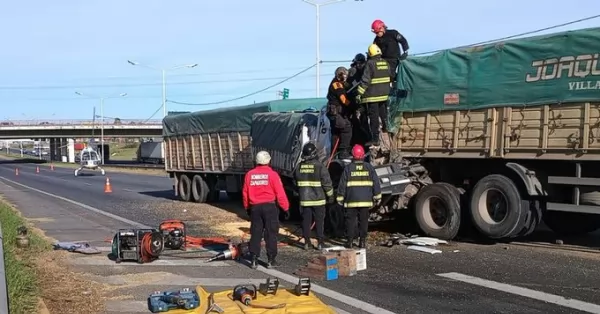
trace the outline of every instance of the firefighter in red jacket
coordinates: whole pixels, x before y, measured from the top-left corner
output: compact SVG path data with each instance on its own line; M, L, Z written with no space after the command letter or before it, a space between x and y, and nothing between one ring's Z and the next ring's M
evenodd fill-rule
M271 158L268 152L264 151L259 151L256 156L256 167L246 173L242 194L243 198L243 205L250 217L251 221L250 231L251 235L249 246L249 250L251 254L251 267L256 270L258 259L260 254L263 231L266 244L266 248L268 260L268 268L278 266L276 261L279 225L279 206L286 214L286 219L289 218L289 203L280 176L269 166Z

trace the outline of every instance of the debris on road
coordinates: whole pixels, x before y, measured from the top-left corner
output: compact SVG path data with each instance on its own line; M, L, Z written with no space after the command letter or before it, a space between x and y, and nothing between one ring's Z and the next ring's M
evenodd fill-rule
M423 252L425 253L436 254L442 253L442 251L440 250L427 247L423 246L415 245L410 245L412 246L408 246L407 249L412 250Z
M53 245L55 250L67 250L65 251L80 253L89 255L94 254L100 254L101 252L99 249L85 242L57 242Z

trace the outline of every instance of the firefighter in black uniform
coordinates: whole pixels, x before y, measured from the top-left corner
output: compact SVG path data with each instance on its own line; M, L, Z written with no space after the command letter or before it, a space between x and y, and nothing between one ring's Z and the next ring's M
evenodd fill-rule
M365 146L379 146L380 124L380 118L382 132L387 133L387 123L388 115L387 104L391 88L390 68L388 62L381 57L381 50L377 45L373 44L368 47L369 58L364 68L364 72L357 90L358 94L357 98L358 102L367 106L367 114L369 118L369 123L371 134L371 141Z
M324 247L324 223L327 203L334 203L334 192L332 182L327 168L318 160L317 149L315 145L310 142L304 145L302 152L303 161L298 166L294 175L299 191L300 207L303 218L302 228L305 241L304 249L308 250L311 243L310 238L311 228L313 217L315 221L318 244L315 249L322 250Z
M392 81L396 82L397 71L400 60L404 60L408 55L409 45L407 39L400 33L396 30L388 29L384 22L380 20L375 20L372 24L371 28L372 32L376 34L373 44L379 46L382 52L382 58L389 62L392 72ZM400 45L402 49L402 54L400 50Z
M328 112L327 114L331 121L333 128L333 133L339 140L338 149L339 153L338 158L342 159L346 159L350 158L350 147L352 139L352 126L350 120L352 113L351 102L346 92L347 86L346 80L348 73L347 69L344 67L338 67L335 72L335 76L330 84L327 96L328 102Z
M365 154L364 148L359 145L355 145L352 150L353 157L353 161L345 167L344 171L340 179L337 191L337 203L345 208L346 214L347 241L346 248L352 248L354 244L354 240L356 236L355 229L357 215L359 219L359 248L366 248L366 241L368 229L369 210L380 203L382 198L379 180L375 171L371 164L363 161Z
M366 111L366 107L357 103L355 98L358 94L356 87L360 82L364 71L364 67L367 60L365 54L359 53L353 58L349 72L347 81L351 91L348 92L352 103L354 113L351 120L352 126L352 145L357 144L363 145L368 141L370 136L369 127Z

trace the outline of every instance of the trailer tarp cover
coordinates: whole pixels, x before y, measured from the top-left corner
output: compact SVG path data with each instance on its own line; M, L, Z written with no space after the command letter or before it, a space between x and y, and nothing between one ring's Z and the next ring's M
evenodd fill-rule
M180 136L194 134L200 134L220 132L239 132L250 131L253 114L264 112L281 112L302 111L312 107L319 109L326 104L326 99L322 98L311 98L309 99L296 99L278 100L243 106L210 110L168 116L163 119L163 136Z
M517 105L526 106L555 103L599 101L600 97L600 67L598 63L598 55L600 51L600 28L585 29L519 39L472 47L448 50L428 56L409 58L401 63L398 74L398 90L406 90L406 97L392 103L390 117L398 117L399 113L409 111L465 110L489 107Z

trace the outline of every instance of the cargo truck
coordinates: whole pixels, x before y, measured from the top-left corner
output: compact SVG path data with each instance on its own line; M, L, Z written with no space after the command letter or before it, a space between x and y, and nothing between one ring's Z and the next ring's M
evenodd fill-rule
M600 71L598 64L600 45L600 27L513 40L481 46L448 50L434 55L406 59L399 67L396 97L390 101L390 145L385 150L371 149L370 161L375 165L383 190L384 198L381 205L372 209L370 220L381 220L398 210L411 209L423 234L444 239L453 239L467 220L484 236L495 239L530 235L542 221L555 232L568 235L588 233L600 228ZM175 179L177 190L187 192L196 172L206 183L224 175L228 193L237 193L245 171L252 166L252 141L258 141L248 131L238 132L232 128L240 118L221 117L220 124L227 120L228 126L221 126L202 134L199 122L188 122L198 126L195 132L179 132L171 126L177 124L165 119L165 140L168 144L167 170ZM330 222L339 229L343 228L340 207L332 206L327 209ZM334 158L328 166L335 184L345 163ZM263 131L260 141L279 138L275 131L266 138ZM193 197L188 194L181 199L210 200L202 195ZM252 125L251 117L254 112L247 112L245 125ZM290 159L286 167L274 165L281 173L294 162ZM324 147L325 155L336 153Z
M162 155L162 141L148 141L144 142L141 142L138 148L137 153L137 161L141 163L147 163L160 164L164 163L164 159Z

